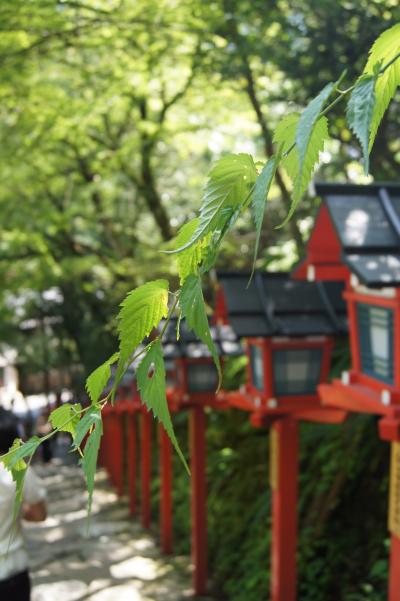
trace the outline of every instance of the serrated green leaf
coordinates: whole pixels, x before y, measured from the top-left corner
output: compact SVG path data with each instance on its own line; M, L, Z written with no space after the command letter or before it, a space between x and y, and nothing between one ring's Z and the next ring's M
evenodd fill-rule
M41 441L39 437L33 435L30 439L23 443L20 439L16 439L13 444L8 453L0 458L4 465L9 470L14 469L19 470L23 469L27 466L24 460L25 457L31 457L39 446Z
M166 378L164 362L161 344L160 340L156 340L150 347L136 370L137 384L140 394L142 400L149 409L162 424L171 440L172 443L189 474L189 469L178 443L174 431L168 407L166 395Z
M49 420L53 428L62 431L71 433L73 437L74 436L78 422L80 421L80 413L82 409L81 405L78 403L73 404L65 403L50 413Z
M247 154L242 153L226 155L218 161L210 171L201 206L198 226L189 241L171 253L175 253L184 251L211 232L222 229L227 221L249 194L257 176L257 172L252 157Z
M187 328L195 333L198 338L207 346L211 354L217 369L219 379L218 390L222 381L222 374L220 362L216 347L212 339L204 301L200 276L191 275L185 281L181 289L179 299L179 304L186 322Z
M81 444L83 440L92 427L96 425L100 421L101 423L101 410L95 406L91 406L82 418L77 425L73 438L74 449L77 449Z
M0 460L11 474L16 486L16 490L13 509L13 522L15 522L20 510L23 499L23 489L27 467L25 460L26 457L31 458L40 444L40 438L34 436L24 443L20 439L16 439L13 444L8 453L0 458Z
M361 144L364 160L364 166L365 174L368 175L369 169L369 145L371 126L375 104L375 85L377 80L376 75L364 75L359 78L352 93L348 102L347 111L347 120L350 128L357 137Z
M176 256L178 271L181 285L187 277L192 274L198 273L198 267L204 256L210 236L208 235L178 254ZM199 218L195 218L184 225L180 230L174 242L175 249L178 249L186 245L191 240L199 225Z
M377 79L375 87L375 93L376 99L371 124L369 148L371 151L379 125L388 106L395 94L398 86L400 85L400 58L392 63ZM370 51L368 60L364 70L363 74L373 75L376 71L377 63L383 67L395 58L400 53L400 22L385 31L377 38Z
M256 238L252 271L251 278L254 272L259 246L262 226L264 218L265 206L269 192L277 167L279 160L279 155L274 155L266 162L261 172L256 181L255 188L252 197L252 210L256 228Z
M325 116L321 116L315 123L312 130L307 152L303 165L303 169L300 171L300 164L298 148L295 144L296 138L296 134L300 117L298 113L293 113L284 117L278 125L274 135L274 142L278 145L282 145L282 155L281 164L285 169L293 183L293 200L291 208L288 215L279 227L284 226L292 216L301 197L307 188L313 173L319 161L319 154L323 151L325 143L329 139L328 126L328 122ZM284 156L291 147L292 149L288 155Z
M149 282L137 288L129 293L121 305L118 328L120 343L120 354L118 366L113 387L114 394L125 370L127 362L136 348L151 332L168 313L168 282L161 279Z
M94 426L86 442L81 463L85 477L88 494L88 516L90 516L92 505L96 468L98 455L103 429L101 415L100 411L98 410L98 415L94 423Z
M119 357L119 353L115 353L101 365L92 372L88 377L86 381L86 389L92 402L92 403L96 403L99 399L111 376L111 365L117 361Z

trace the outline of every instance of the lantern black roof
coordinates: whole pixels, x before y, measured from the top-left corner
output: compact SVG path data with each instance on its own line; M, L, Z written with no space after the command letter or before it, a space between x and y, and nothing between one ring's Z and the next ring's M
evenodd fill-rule
M185 320L182 320L179 325L179 340L177 340L177 318L172 318L168 324L167 328L163 337L163 347L164 355L167 359L184 358L206 358L211 357L211 353L206 345L199 341L195 334L187 328ZM231 326L227 325L210 325L210 331L217 351L220 356L237 356L243 354L243 350L237 336Z
M342 296L344 282L312 282L291 280L288 273L268 273L256 272L249 286L250 272L219 272L217 276L218 282L222 289L228 320L237 336L242 337L298 336L319 335L333 335L347 332L347 321L346 306Z
M322 197L326 204L342 249L342 260L358 278L364 284L370 287L400 286L400 184L377 182L369 185L341 184L316 184L315 188L318 195Z

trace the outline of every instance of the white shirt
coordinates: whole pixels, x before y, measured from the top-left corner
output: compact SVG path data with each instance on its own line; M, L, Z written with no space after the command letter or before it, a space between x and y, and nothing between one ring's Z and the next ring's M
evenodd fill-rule
M15 484L9 471L0 462L0 581L8 578L27 569L28 564L28 560L25 548L21 524L21 516L17 517L15 525L13 523L13 510L15 494ZM46 496L45 490L40 480L36 475L32 468L28 467L25 479L23 494L23 502L29 504L34 504L44 500Z

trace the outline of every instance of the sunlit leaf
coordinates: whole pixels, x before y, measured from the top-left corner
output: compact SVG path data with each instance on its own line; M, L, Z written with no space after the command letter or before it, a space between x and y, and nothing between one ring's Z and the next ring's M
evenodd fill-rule
M372 120L375 106L375 85L377 80L376 75L363 75L357 82L348 102L347 111L347 120L350 128L357 137L360 142L363 152L365 173L368 174L369 168L369 144Z
M137 383L141 398L149 409L161 423L169 436L174 447L188 472L189 470L187 464L175 435L170 415L166 395L166 375L161 344L158 339L150 346L136 371Z
M191 275L185 281L181 289L179 300L179 304L181 308L182 313L186 320L186 324L189 330L193 331L196 335L208 348L211 354L217 369L219 378L219 388L222 380L222 374L220 362L216 347L212 339L204 301L200 276Z

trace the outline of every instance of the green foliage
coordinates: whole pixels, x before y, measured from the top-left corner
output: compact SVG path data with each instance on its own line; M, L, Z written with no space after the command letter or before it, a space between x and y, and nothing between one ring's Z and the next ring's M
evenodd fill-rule
M185 459L182 453L175 435L168 407L166 395L166 378L164 362L161 344L159 340L157 340L150 345L144 357L137 368L137 384L140 391L141 398L148 408L162 424L171 440L188 473L190 473Z
M99 407L95 406L91 406L85 414L81 419L77 425L73 441L74 448L78 449L82 443L85 437L91 430L101 418L101 411Z
M123 302L118 317L119 319L118 328L120 343L118 368L116 374L113 390L115 391L123 374L127 362L136 348L142 341L158 325L162 318L167 316L168 312L168 291L169 285L166 280L157 280L147 283L130 292Z
M293 184L293 201L289 212L284 223L279 227L283 226L294 212L301 197L308 185L314 170L319 161L319 156L324 148L325 142L329 140L328 125L328 119L324 116L320 116L312 126L311 134L308 141L307 150L303 160L303 166L300 165L299 150L296 142L296 138L301 117L296 113L291 113L283 118L278 125L275 131L274 140L277 145L282 145L282 165L287 172Z
M101 365L92 372L88 377L86 381L86 388L92 403L96 403L99 399L101 395L111 376L111 365L115 363L119 358L119 353L115 353L107 360Z
M254 220L256 228L256 239L255 244L253 266L252 273L254 272L259 246L262 227L264 218L265 206L277 167L281 156L278 154L270 158L266 163L257 179L252 197L252 208Z
M241 153L236 155L227 155L215 163L209 174L199 214L199 223L194 233L189 241L174 252L180 252L188 248L203 238L209 233L218 230L222 230L240 205L249 195L256 179L257 173L253 158L247 154Z
M198 273L199 265L202 261L205 255L210 236L206 236L176 255L176 261L181 285L189 275ZM199 218L195 218L182 226L175 240L175 248L179 249L189 243L198 229L199 225Z
M371 124L370 139L369 146L372 148L378 129L384 114L397 89L400 84L400 62L398 59L400 55L400 22L392 27L383 32L374 43L370 51L368 60L364 70L364 74L371 75L376 75L377 69L385 69L377 79L375 90L376 99Z
M49 420L53 428L59 431L63 431L71 433L74 438L76 432L76 428L80 420L82 409L81 405L78 403L73 404L65 403L51 412Z
M100 409L94 408L90 410L91 431L85 445L81 463L85 477L88 494L88 514L90 517L94 487L96 468L98 455L103 428ZM81 443L76 440L75 441L76 447ZM80 435L81 437L82 432L81 430Z
M364 75L359 78L349 99L347 107L347 120L350 128L359 140L361 145L364 159L364 166L365 174L368 175L369 169L369 144L371 128L375 105L375 87L377 80L377 75Z
M217 351L211 335L203 295L200 276L191 275L185 281L181 289L179 300L179 305L185 318L188 329L194 332L199 339L207 346L212 356L218 372L219 382L218 389L222 381L222 371Z
M300 116L296 127L295 138L295 142L298 158L298 169L294 181L294 186L291 207L284 221L280 227L284 226L292 216L301 198L311 179L312 174L319 158L319 153L323 148L326 139L325 134L324 122L320 121L322 108L331 94L334 86L330 83L311 101ZM291 151L290 146L287 152Z
M34 436L24 443L20 439L16 439L13 444L8 453L0 458L5 468L10 471L16 486L15 498L13 512L13 520L15 521L18 515L23 499L23 489L27 468L26 457L29 463L40 443L40 439L38 437Z

